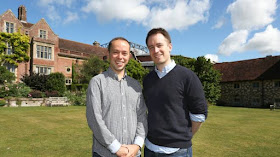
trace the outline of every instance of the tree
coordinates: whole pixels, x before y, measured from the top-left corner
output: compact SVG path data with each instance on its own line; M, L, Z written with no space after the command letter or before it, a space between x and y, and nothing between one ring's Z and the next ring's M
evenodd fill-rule
M51 73L48 77L46 84L48 91L58 91L60 95L63 95L66 89L65 82L65 77L62 73L56 72L55 73Z
M6 67L2 66L0 66L0 84L4 84L6 80L9 84L10 83L14 80L15 80L15 75L6 69Z
M0 64L2 65L5 63L11 64L16 66L19 64L17 63L25 62L29 61L29 57L27 52L29 48L29 37L25 35L20 34L19 32L13 33L9 33L1 32L0 35ZM10 48L10 54L7 53L7 52ZM9 44L9 48L8 46Z
M220 93L221 89L220 84L221 74L215 69L214 69L213 65L208 58L208 60L206 60L202 55L201 57L197 57L197 59L192 58L188 58L181 56L176 56L172 57L175 61L178 64L188 68L196 73L200 80L204 89L206 100L214 105L219 98L221 94Z
M100 59L96 56L91 56L88 60L84 62L82 66L80 68L80 72L78 71L76 67L77 76L78 74L78 79L80 79L81 83L88 84L92 77L99 74L105 70L106 70L109 65L108 62L106 62Z
M148 74L149 70L142 67L140 63L133 59L130 59L126 67L126 71L128 75L129 76L137 80L142 84L143 78Z
M25 83L28 86L34 90L38 90L44 92L48 90L49 90L47 86L46 87L46 83L48 79L49 75L44 75L37 73L33 73L35 74L29 75L25 74L21 79L21 81Z

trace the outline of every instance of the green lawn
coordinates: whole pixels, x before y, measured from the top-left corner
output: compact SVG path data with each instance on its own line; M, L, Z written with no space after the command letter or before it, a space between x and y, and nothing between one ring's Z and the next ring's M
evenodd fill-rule
M0 108L0 157L27 156L91 156L91 132L87 125L85 115L85 107L38 107ZM271 157L279 156L280 152L280 110L271 111L268 109L255 109L241 108L219 107L213 106L209 108L209 117L200 130L193 139L193 145L194 157Z

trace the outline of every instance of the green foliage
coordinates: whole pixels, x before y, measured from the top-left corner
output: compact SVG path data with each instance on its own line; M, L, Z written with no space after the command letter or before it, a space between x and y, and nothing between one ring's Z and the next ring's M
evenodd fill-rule
M29 75L25 75L21 78L21 82L22 81L28 86L35 90L44 91L42 92L49 90L46 83L48 79L49 75L42 75L37 73L35 74Z
M106 70L106 67L108 67L108 62L105 62L97 57L98 56L92 56L86 61L85 61L80 69L80 73L78 78L81 80L81 83L86 84L88 84L92 77L99 74L105 70Z
M2 87L0 93L0 97L27 97L31 90L31 88L27 86L23 83L14 84L12 83L8 83L4 85L6 86L4 87Z
M50 91L58 91L60 95L64 95L62 94L64 93L66 89L65 82L65 76L61 73L57 72L55 73L51 73L48 77L46 84L46 86L49 92Z
M197 59L182 57L184 56L176 56L171 58L174 59L177 64L184 66L195 72L196 74L199 78L203 86L205 94L205 96L207 99L211 104L215 104L216 102L219 98L221 94L221 90L220 83L221 75L218 71L214 69L213 65L208 58L208 60L206 60L203 56L201 57L197 57Z
M6 101L4 100L0 100L0 106L5 106L6 105Z
M189 58L179 55L177 56L172 56L172 58L176 63L177 64L178 64L187 68L193 71L195 71L195 67L194 66L196 61L197 60L193 58Z
M18 66L18 63L25 62L29 61L29 57L27 52L29 48L29 37L25 35L23 35L18 32L14 33L10 33L0 32L0 65L4 65L2 64L7 63ZM7 43L11 45L12 49L12 54L7 54L6 51L7 47Z
M86 104L86 90L83 90L74 92L66 91L64 95L65 96L66 96L71 104L71 105L78 106L85 106Z
M201 82L204 88L205 94L206 97L209 102L215 104L215 103L219 98L221 94L221 89L220 85L221 75L216 69L214 69L213 65L210 61L210 59L206 60L205 57L201 56L203 57L198 57L195 63L195 72L200 79Z
M35 98L40 98L44 97L44 95L41 91L37 90L34 90L29 93L30 97Z
M88 86L88 84L71 84L71 91L76 91L87 90Z
M141 83L142 83L144 77L148 74L149 70L142 67L140 63L133 59L130 59L126 67L126 71L128 75L129 76L137 80Z
M14 80L15 80L15 75L6 69L6 67L2 66L0 66L0 84L4 84L5 82L5 80L10 83Z

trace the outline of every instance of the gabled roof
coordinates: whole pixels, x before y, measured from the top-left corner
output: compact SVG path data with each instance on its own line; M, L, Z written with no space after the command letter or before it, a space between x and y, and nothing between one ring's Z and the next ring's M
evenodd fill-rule
M59 48L62 49L72 51L84 53L86 53L90 55L96 55L100 57L108 56L108 51L107 49L102 47L96 46L91 45L77 42L65 39L59 38Z
M253 80L274 79L280 79L280 56L268 56L264 58L259 58L255 59L238 61L234 62L230 62L218 63L214 64L214 68L218 70L222 73L222 78L221 82L245 81Z

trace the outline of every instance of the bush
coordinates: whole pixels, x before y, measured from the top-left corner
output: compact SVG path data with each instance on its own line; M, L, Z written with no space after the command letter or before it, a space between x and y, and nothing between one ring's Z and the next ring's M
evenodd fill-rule
M67 91L64 96L66 96L71 104L75 106L85 106L86 104L86 92L82 90L83 91L71 92Z
M7 105L6 104L6 101L4 100L0 100L0 107L3 106Z
M46 83L46 85L49 91L58 91L59 95L63 95L66 89L65 80L65 76L61 73L55 72L57 73L52 73L50 74Z
M30 87L27 86L23 83L14 84L10 83L7 83L5 87L2 87L1 91L0 92L0 97L27 97L30 91L31 91Z
M6 81L10 83L14 80L15 80L15 75L6 69L6 67L2 66L0 66L0 84L4 84L5 82Z
M71 91L78 91L85 90L83 91L87 90L88 86L88 84L71 84Z
M46 83L48 79L49 75L33 74L31 75L25 75L21 78L21 82L22 81L28 86L34 90L35 90L44 91L42 92L49 90L46 85Z
M45 93L46 97L59 97L60 95L58 91L46 91Z
M30 92L29 95L33 98L42 98L43 97L43 93L41 91L37 90L34 90Z

